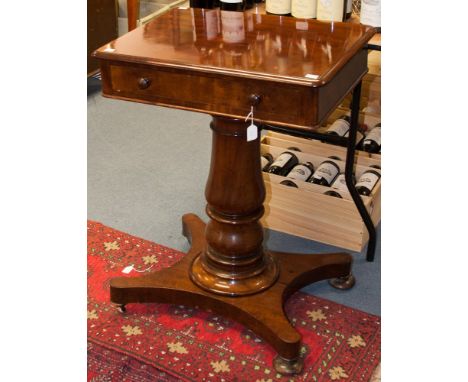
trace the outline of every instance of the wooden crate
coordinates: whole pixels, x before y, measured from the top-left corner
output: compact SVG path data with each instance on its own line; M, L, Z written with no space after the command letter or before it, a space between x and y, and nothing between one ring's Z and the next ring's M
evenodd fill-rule
M303 182L298 183L299 189L278 184L286 178L273 174L263 173L266 189L265 214L262 219L263 225L267 228L355 251L361 251L368 240L368 232L349 193L341 192L343 199L330 196L323 194L331 188L324 186ZM327 144L314 140L299 138L273 132L269 132L262 137L261 154L270 153L275 158L287 148L293 146L297 147L302 151L295 153L301 162L311 161L315 168L330 156L338 156L343 161L336 161L344 173L346 148ZM380 220L380 180L369 197L361 196L375 226ZM358 152L355 170L357 178L372 165L380 165L380 155Z

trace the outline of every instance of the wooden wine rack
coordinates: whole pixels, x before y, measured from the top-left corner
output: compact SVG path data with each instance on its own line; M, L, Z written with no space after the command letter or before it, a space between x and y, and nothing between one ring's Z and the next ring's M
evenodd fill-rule
M289 187L279 183L286 178L273 174L263 173L266 190L265 213L262 222L266 228L279 231L355 251L361 251L368 240L368 233L356 207L349 193L340 191L343 199L323 194L332 188L306 182L295 181L299 188ZM269 132L262 137L261 154L269 153L275 158L289 147L293 146L299 148L302 152L295 152L300 162L311 162L315 168L330 156L336 156L345 160L346 148L326 144L319 141L299 138L273 132ZM375 226L380 220L380 180L373 190L370 196L361 196ZM380 155L358 152L355 173L357 178L372 165L380 166ZM342 173L346 162L336 160Z

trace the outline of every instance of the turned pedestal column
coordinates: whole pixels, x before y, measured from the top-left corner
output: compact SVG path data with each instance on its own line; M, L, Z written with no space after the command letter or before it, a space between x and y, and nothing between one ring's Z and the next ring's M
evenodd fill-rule
M190 277L199 286L207 291L230 296L238 296L256 293L269 287L276 281L279 272L277 264L273 257L263 251L263 228L259 221L264 212L265 189L260 169L260 147L258 139L248 142L246 131L249 124L241 120L215 117L211 124L213 135L211 165L205 193L207 202L206 212L210 219L206 226L205 235L207 247L195 260L190 270Z

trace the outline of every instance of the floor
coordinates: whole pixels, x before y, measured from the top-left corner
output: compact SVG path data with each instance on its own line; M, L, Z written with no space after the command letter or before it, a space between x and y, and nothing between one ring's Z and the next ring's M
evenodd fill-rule
M129 233L182 251L187 251L189 246L181 232L181 216L187 212L195 213L206 219L204 189L209 167L211 138L208 115L103 98L100 92L100 82L92 77L88 82L88 218ZM316 283L304 288L304 292L332 300L380 316L380 243L379 239L374 263L366 262L364 253L353 253L354 261L353 271L357 279L355 287L348 291L340 291L333 288L325 281ZM323 253L339 250L334 247L274 231L266 230L266 247L274 250L304 253ZM380 226L377 234L380 239Z

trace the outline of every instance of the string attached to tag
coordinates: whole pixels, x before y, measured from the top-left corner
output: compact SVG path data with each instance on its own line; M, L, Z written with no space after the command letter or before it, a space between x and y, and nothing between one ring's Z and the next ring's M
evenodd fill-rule
M138 273L143 273L149 270L153 267L154 264L147 268L143 270L139 270L135 268L134 264L132 264L126 267L122 270L122 273L127 274L128 274L133 271L140 272Z
M251 123L250 124L247 128L247 142L252 141L258 138L258 128L254 123L254 112L253 114L254 108L255 107L251 106L251 110L249 114L248 114L245 119L245 123L250 118Z

